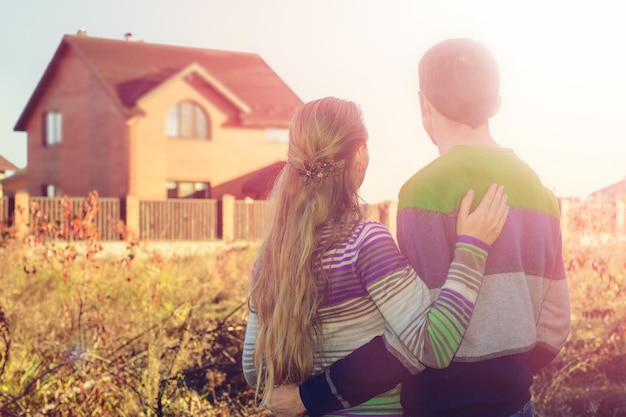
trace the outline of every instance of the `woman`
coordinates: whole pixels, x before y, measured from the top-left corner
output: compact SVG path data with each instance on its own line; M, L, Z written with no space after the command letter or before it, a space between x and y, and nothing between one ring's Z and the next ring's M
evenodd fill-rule
M457 349L467 326L482 278L488 247L499 235L508 211L501 187L492 186L476 210L469 214L473 193L469 192L462 202L457 221L458 242L446 285L434 304L427 288L400 253L389 231L379 223L364 220L358 194L368 163L367 134L359 107L352 102L330 97L307 103L293 116L289 131L288 161L271 192L276 209L267 237L261 245L252 273L252 288L249 299L250 311L243 356L244 376L261 396L261 406L266 406L274 387L282 384L302 382L373 338L384 334L385 341L397 349L409 349L416 357L414 362L407 365L413 373L427 366L440 368L448 365ZM356 407L333 414L342 416L359 415L368 412L380 415L402 415L398 387Z

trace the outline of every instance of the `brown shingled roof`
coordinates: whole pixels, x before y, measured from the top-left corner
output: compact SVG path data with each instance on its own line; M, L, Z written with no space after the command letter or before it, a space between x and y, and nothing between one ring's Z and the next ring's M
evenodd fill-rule
M17 171L19 168L6 159L4 157L0 156L0 172L1 172L9 170L13 171Z
M131 114L140 98L171 77L193 64L199 65L224 88L247 105L250 111L240 115L241 124L247 126L274 127L286 127L295 110L301 106L302 102L295 94L258 54L185 47L157 44L138 41L125 41L74 35L65 35L16 125L14 130L23 131L39 98L46 88L56 69L57 63L70 48L91 68L121 107Z

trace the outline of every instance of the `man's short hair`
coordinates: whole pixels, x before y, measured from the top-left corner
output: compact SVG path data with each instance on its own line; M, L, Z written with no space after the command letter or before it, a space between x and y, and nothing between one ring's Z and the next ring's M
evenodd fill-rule
M486 46L479 42L464 38L456 38L443 41L430 48L424 55L420 61L418 70L420 89L437 111L450 120L467 125L473 128L486 122L492 115L499 98L499 87L500 79L498 66L495 58Z

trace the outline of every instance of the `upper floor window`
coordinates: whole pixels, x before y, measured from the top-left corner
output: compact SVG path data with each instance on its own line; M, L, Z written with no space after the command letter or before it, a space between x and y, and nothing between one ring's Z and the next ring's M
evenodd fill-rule
M61 143L62 139L62 116L60 112L56 111L44 112L44 127L43 131L44 137L44 145L48 146L56 144Z
M170 110L167 117L166 133L167 137L178 138L191 138L210 139L210 127L208 118L202 108L194 102L188 101L181 101L173 106Z

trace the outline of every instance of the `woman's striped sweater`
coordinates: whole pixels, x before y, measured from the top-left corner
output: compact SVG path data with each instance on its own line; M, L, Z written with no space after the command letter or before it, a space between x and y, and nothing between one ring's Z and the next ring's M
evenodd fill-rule
M366 221L359 224L347 241L325 254L322 264L330 281L330 287L318 314L322 324L323 348L314 359L314 373L323 373L336 361L375 338L382 349L391 353L402 361L403 372L419 372L426 366L440 368L447 367L458 348L468 324L481 282L487 255L487 245L474 239L461 237L455 246L454 259L449 267L446 281L434 302L427 287L400 253L388 229L376 222ZM356 407L334 413L339 416L376 415L401 415L398 387L394 384L377 389L388 392ZM251 311L244 344L243 367L246 380L253 386L256 382L253 354L259 327L257 316Z

